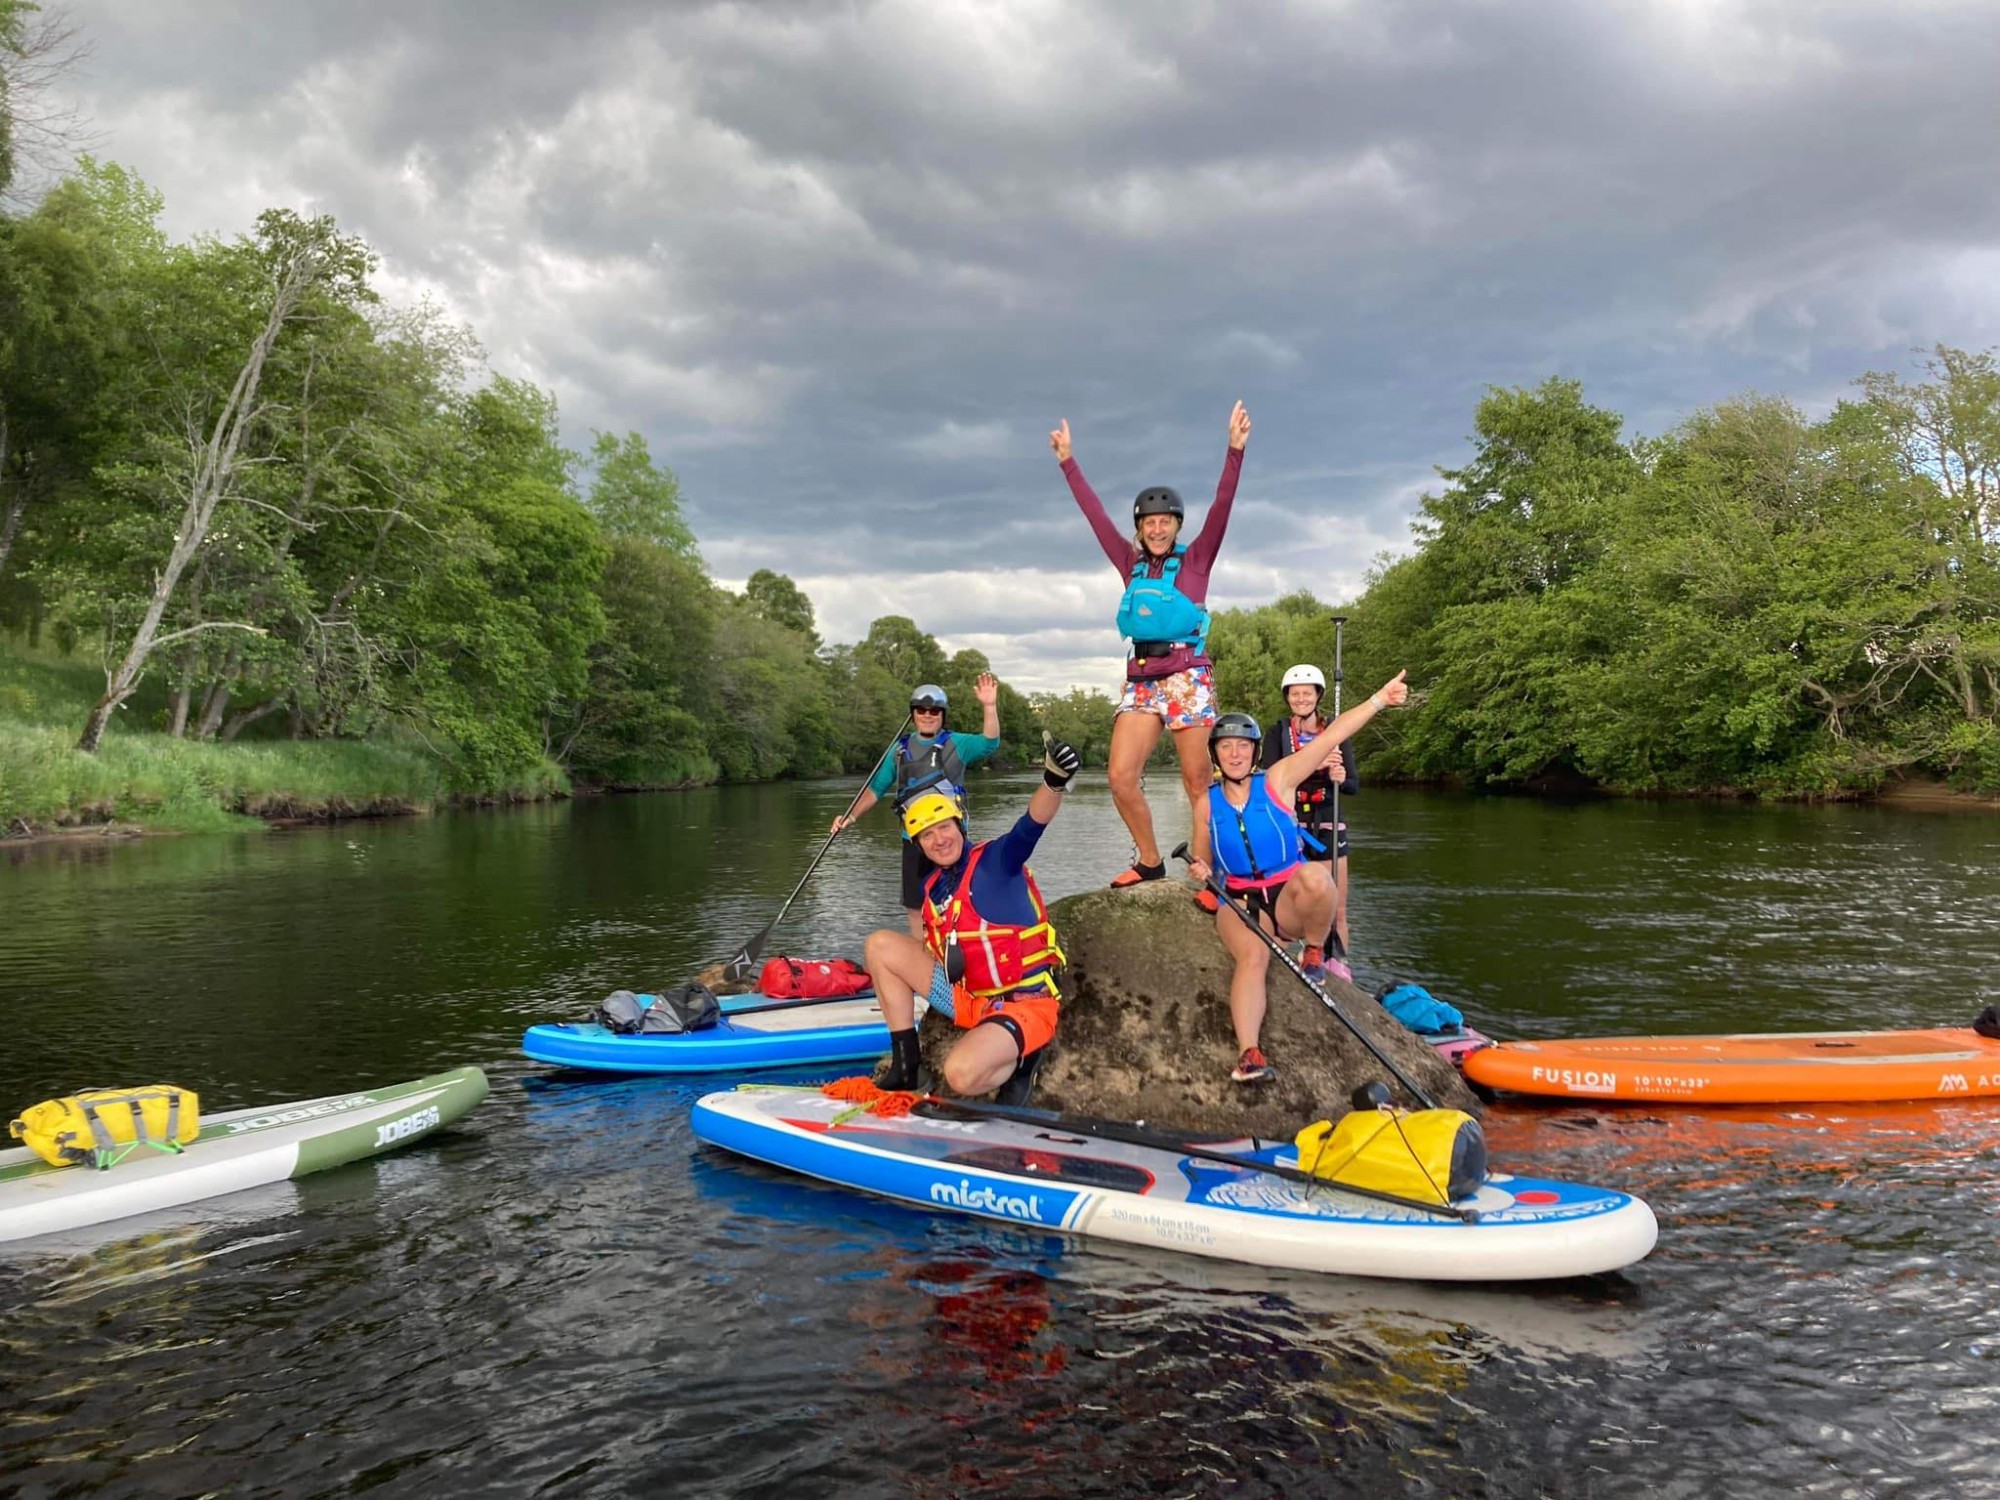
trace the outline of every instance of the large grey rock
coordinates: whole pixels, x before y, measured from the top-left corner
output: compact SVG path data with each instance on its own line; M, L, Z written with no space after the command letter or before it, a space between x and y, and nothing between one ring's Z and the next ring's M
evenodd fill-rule
M1229 1136L1287 1137L1312 1120L1342 1116L1357 1085L1388 1081L1399 1105L1414 1102L1321 1000L1273 958L1261 1044L1278 1076L1263 1085L1238 1085L1228 1077L1237 1055L1227 1004L1231 962L1216 933L1215 919L1198 909L1187 886L1162 881L1133 889L1090 891L1058 901L1050 911L1068 958L1060 1032L1040 1070L1032 1103L1039 1107ZM1397 1066L1443 1105L1478 1114L1480 1105L1456 1071L1352 984L1333 979L1325 987L1341 1008ZM929 1016L921 1031L932 1075L957 1032L948 1020Z

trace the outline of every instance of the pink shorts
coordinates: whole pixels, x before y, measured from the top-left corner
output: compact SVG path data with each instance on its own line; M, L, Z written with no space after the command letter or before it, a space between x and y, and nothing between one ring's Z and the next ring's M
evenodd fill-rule
M1213 726L1217 719L1211 666L1195 665L1180 673L1153 679L1128 680L1117 706L1117 713L1136 712L1151 713L1163 719L1169 729Z

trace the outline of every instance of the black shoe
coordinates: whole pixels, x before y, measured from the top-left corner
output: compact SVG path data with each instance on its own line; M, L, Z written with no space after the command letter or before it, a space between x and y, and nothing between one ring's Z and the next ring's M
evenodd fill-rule
M1021 1060L1013 1074L994 1094L994 1103L1010 1107L1021 1107L1027 1105L1031 1097L1036 1075L1043 1056L1043 1049L1029 1055Z

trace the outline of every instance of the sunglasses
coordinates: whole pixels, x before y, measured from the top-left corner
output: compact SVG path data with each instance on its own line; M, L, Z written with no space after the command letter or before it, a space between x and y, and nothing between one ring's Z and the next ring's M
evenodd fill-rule
M931 707L917 707L912 710L913 714L918 715L942 715L945 711L944 709Z

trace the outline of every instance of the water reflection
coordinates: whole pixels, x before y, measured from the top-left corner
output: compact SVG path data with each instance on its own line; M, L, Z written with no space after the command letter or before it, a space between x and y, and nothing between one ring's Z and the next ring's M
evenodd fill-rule
M306 1097L478 1062L495 1092L460 1128L401 1155L159 1216L0 1251L0 1347L13 1377L0 1424L0 1472L25 1489L103 1494L401 1492L800 1494L1553 1494L1982 1493L2000 1441L1987 1420L2000 1341L1990 1250L1999 1114L1983 1103L1778 1111L1604 1111L1508 1104L1487 1121L1496 1157L1511 1169L1618 1184L1647 1196L1662 1219L1659 1250L1623 1277L1519 1289L1348 1282L1065 1239L885 1204L703 1151L686 1126L703 1081L552 1077L517 1056L523 1026L582 1014L605 989L685 975L767 921L850 790L836 786L733 789L251 836L9 850L0 868L0 1101L16 1104L88 1083L166 1079L199 1087L212 1108ZM1904 1025L1970 1017L2000 969L1991 823L1848 808L1543 803L1373 792L1354 802L1356 941L1378 971L1414 974L1501 1035ZM853 952L871 926L897 922L894 831L879 817L836 845L776 945L792 952ZM1097 885L1126 860L1122 828L1101 784L1077 791L1036 864L1051 897ZM997 832L1026 800L1032 777L976 782L975 826Z

